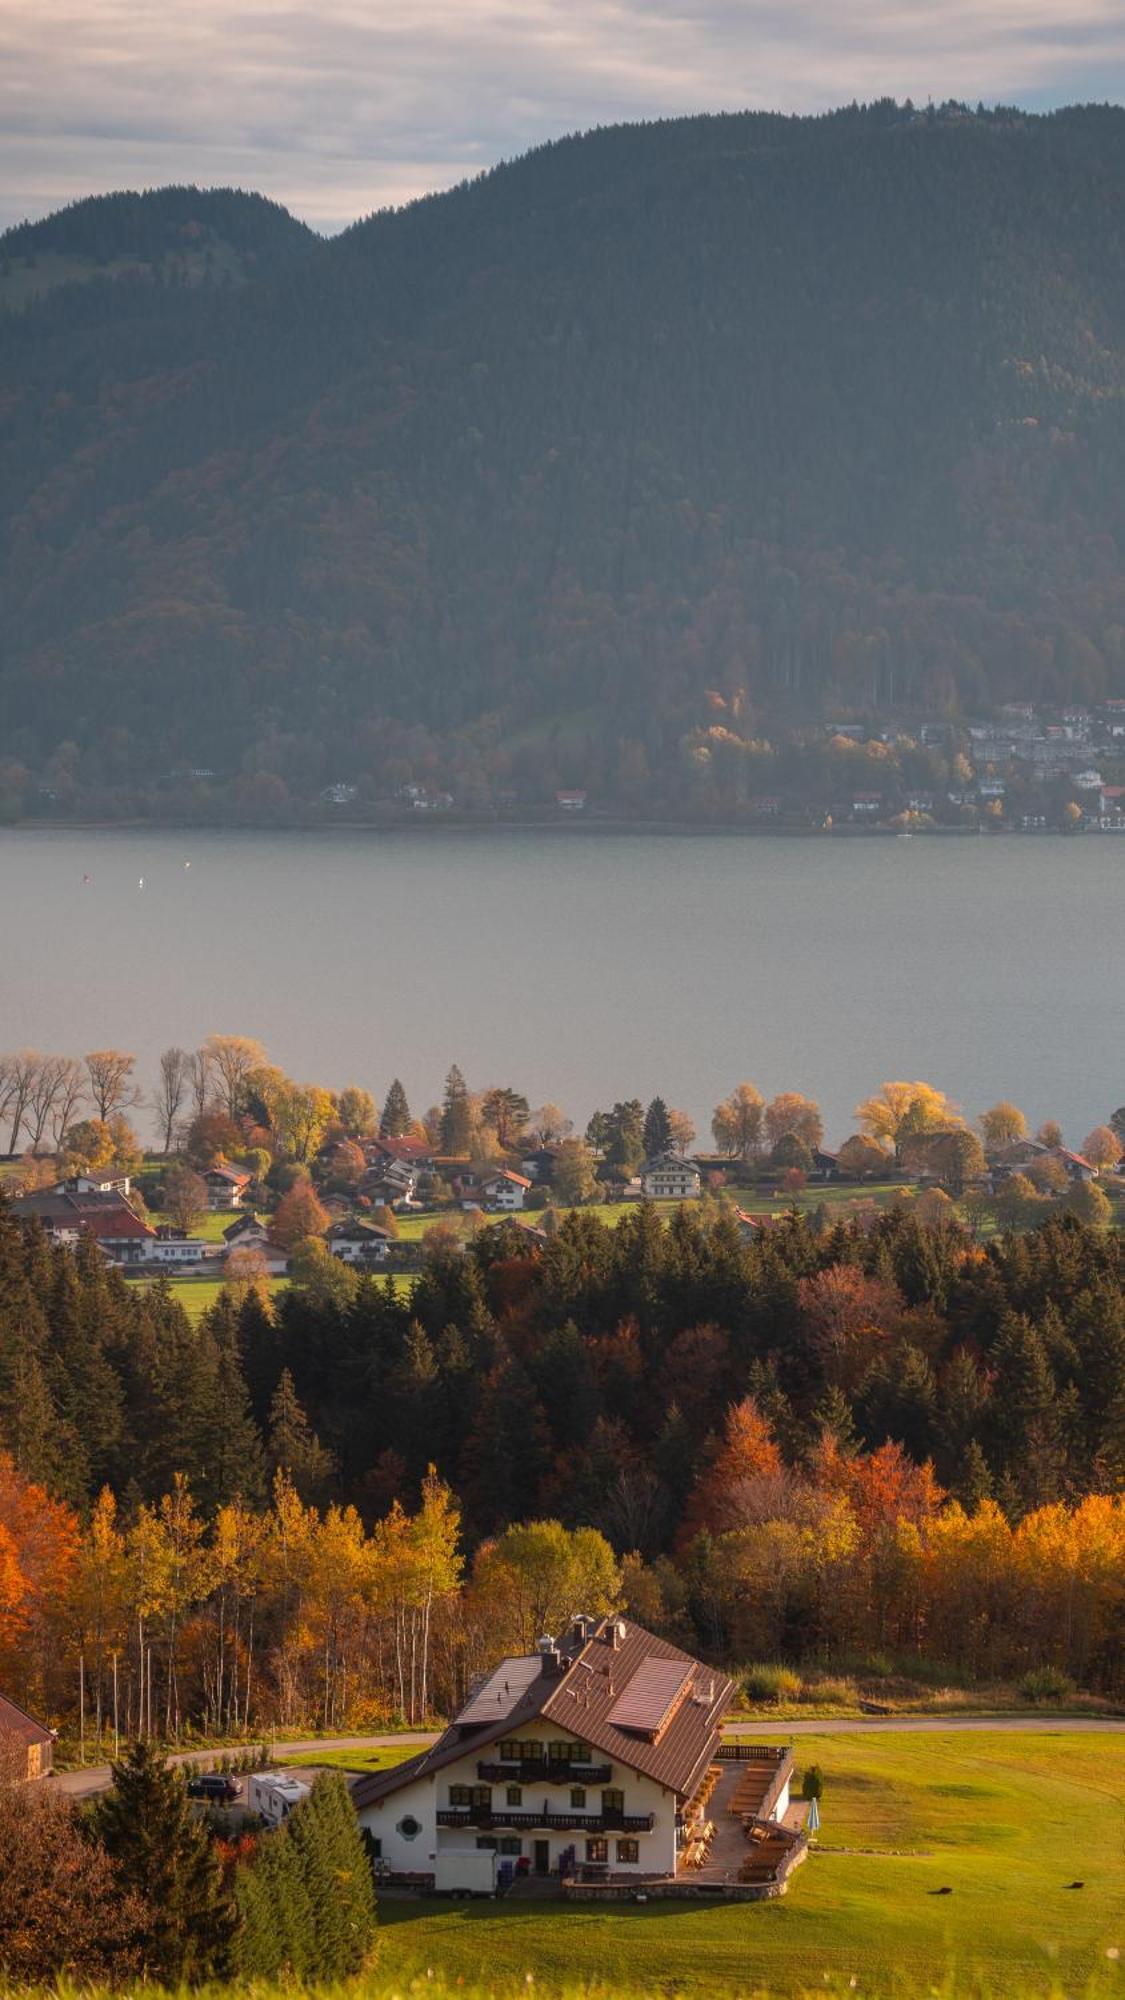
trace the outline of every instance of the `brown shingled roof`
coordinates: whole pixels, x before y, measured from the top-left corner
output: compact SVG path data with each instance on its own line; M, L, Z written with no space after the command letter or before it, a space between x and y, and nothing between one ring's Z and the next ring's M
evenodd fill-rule
M0 1737L13 1735L28 1745L50 1743L53 1732L4 1696L0 1694Z
M569 1738L576 1738L682 1796L689 1796L717 1747L721 1722L733 1693L733 1682L627 1619L601 1620L593 1636L566 1654L561 1674L544 1659L517 1703L494 1721L466 1726L457 1717L437 1742L414 1759L360 1781L351 1794L358 1810L390 1795L418 1777L428 1775L500 1739L517 1739L521 1730L537 1720L555 1723ZM652 1739L610 1718L637 1672L653 1661L678 1662L691 1673L682 1697Z

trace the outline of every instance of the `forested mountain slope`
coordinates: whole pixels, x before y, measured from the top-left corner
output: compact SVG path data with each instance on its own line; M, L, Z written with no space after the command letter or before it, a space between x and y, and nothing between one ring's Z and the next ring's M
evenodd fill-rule
M462 804L537 800L562 783L650 811L706 805L716 759L754 761L756 743L828 714L964 714L1009 698L1089 701L1125 690L1125 111L923 114L886 104L811 121L750 114L608 130L547 147L451 193L374 217L327 244L255 198L177 190L86 204L0 240L0 587L6 612L0 679L2 750L51 782L134 803L158 775L192 764L278 808L340 780L374 801L409 779L446 784ZM40 296L28 290L35 263L60 254L86 261Z

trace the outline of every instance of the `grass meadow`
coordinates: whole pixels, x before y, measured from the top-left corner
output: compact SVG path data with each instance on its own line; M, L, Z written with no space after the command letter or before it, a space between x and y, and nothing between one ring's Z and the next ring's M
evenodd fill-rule
M561 1991L568 1982L600 1983L611 1992L775 1995L784 2000L813 1991L893 1996L986 1994L1007 2000L1062 1991L1125 1994L1125 1738L1110 1733L1031 1734L808 1736L798 1742L798 1768L818 1762L826 1780L818 1849L793 1878L786 1898L767 1904L564 1905L553 1901L445 1903L382 1899L380 1967L398 1989L429 1972L452 1985L480 1983L491 1993Z

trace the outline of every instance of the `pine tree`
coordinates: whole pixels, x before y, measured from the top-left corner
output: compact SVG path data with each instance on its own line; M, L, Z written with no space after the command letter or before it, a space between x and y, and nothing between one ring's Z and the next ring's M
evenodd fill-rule
M958 1476L954 1486L954 1494L968 1514L975 1514L983 1501L992 1497L992 1479L988 1464L978 1440L972 1438L965 1448Z
M396 1077L389 1086L380 1121L380 1134L385 1137L399 1138L408 1130L411 1123L411 1114L405 1090L400 1080Z
M223 1972L237 1928L237 1912L224 1888L220 1860L204 1824L193 1814L183 1779L148 1742L133 1743L125 1760L113 1765L113 1789L99 1802L94 1815L95 1830L118 1870L123 1884L148 1900L150 1912L143 1944L147 1972L168 1984L195 1982Z
M262 1835L253 1862L239 1870L234 1892L242 1924L232 1954L232 1970L239 1979L307 1979L317 1972L317 1938L312 1904L306 1887L302 1858L290 1836L290 1821L280 1828Z
M464 1443L461 1459L462 1483L477 1522L495 1524L526 1518L534 1503L548 1460L549 1438L543 1411L528 1371L519 1360L500 1361L483 1382L476 1420Z
M467 1087L458 1066L453 1065L446 1078L441 1119L440 1139L443 1153L456 1157L464 1156L469 1152L472 1124L472 1116Z
M218 1341L218 1365L215 1379L216 1405L211 1451L207 1460L204 1496L215 1506L221 1506L238 1496L253 1504L263 1500L265 1489L265 1467L261 1437L251 1411L249 1394L240 1363L236 1330L231 1326Z
M285 1830L300 1862L303 1884L310 1903L315 1944L313 1977L326 1984L359 1971L366 1960L374 1940L376 1913L372 1876L357 1819L342 1775L327 1771L318 1777L309 1798L292 1815Z
M243 1374L246 1381L253 1415L261 1428L268 1425L271 1400L277 1386L284 1359L284 1348L277 1321L257 1289L253 1287L247 1293L238 1310L238 1340Z
M851 1456L858 1447L858 1443L851 1405L838 1385L833 1384L826 1391L814 1412L814 1423L821 1432L827 1431L834 1439L838 1450L845 1456Z
M646 1158L652 1159L668 1151L671 1145L671 1126L667 1105L661 1097L656 1097L650 1103L644 1118L643 1139Z
M271 1478L280 1470L288 1475L306 1505L323 1501L336 1469L333 1454L321 1445L298 1398L290 1370L284 1369L270 1405L267 1457Z

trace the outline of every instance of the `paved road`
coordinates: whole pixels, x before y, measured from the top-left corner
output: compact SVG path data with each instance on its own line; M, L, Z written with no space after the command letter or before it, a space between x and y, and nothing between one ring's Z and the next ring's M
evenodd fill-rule
M829 1733L940 1733L976 1731L1029 1732L1125 1731L1125 1719L1055 1716L1046 1713L1030 1715L929 1716L915 1715L858 1718L802 1719L783 1722L751 1716L723 1725L726 1735L744 1735L784 1742L796 1736ZM274 1763L283 1764L292 1757L313 1755L318 1751L363 1750L404 1745L421 1746L434 1740L432 1733L417 1732L330 1738L275 1743L271 1746ZM107 1764L57 1774L53 1787L77 1799L92 1796L108 1789L112 1778ZM223 1752L211 1750L176 1754L169 1760L176 1765L209 1767Z
M1054 1733L1060 1731L1125 1731L1125 1718L1103 1718L1095 1716L1067 1717L1044 1713L1031 1715L1002 1715L942 1716L910 1715L882 1717L803 1719L772 1723L767 1719L752 1718L724 1724L726 1735L772 1736L776 1741L786 1741L795 1736L826 1733L909 1732L921 1733L983 1731Z
M288 1759L321 1751L360 1750L401 1745L422 1746L434 1740L433 1733L398 1733L391 1735L370 1735L313 1739L271 1744L273 1763L282 1765ZM88 1797L109 1789L112 1774L108 1765L98 1765L58 1773L53 1781L54 1788L74 1798ZM222 1748L202 1751L173 1754L168 1760L173 1764L188 1767L210 1768L223 1754Z

